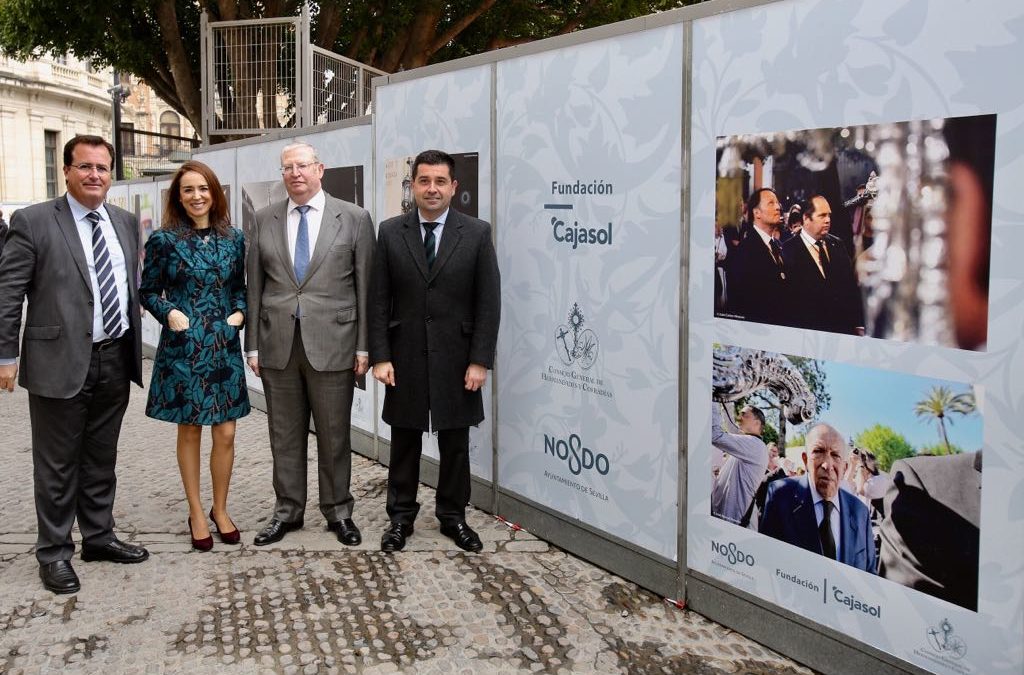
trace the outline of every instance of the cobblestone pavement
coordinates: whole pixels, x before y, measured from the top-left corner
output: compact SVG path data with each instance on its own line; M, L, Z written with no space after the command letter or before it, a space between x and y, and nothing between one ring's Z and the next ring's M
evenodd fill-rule
M144 417L145 394L135 387L121 436L115 515L119 537L148 547L153 556L141 565L73 562L84 586L76 595L56 596L42 589L33 552L35 526L27 394L21 389L0 399L0 673L442 673L582 672L587 673L809 673L806 669L695 613L678 610L640 588L522 532L512 541L506 529L485 513L471 509L467 519L484 540L483 554L465 554L440 534L432 515L433 490L421 488L422 511L405 552L391 555L377 551L384 524L385 468L360 456L354 459L355 518L364 533L364 544L349 550L328 533L316 508L315 460L310 461L310 503L304 529L267 548L252 547L251 540L272 510L271 465L265 415L257 411L239 422L229 511L243 533L242 546L216 545L212 553L191 552L185 522L186 510L174 455L174 426Z

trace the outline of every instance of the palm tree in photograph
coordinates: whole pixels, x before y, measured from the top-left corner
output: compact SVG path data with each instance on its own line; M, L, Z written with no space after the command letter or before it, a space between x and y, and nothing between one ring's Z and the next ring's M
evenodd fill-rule
M944 386L933 386L927 396L915 404L914 411L919 418L934 418L938 427L943 445L945 449L945 454L953 454L953 450L948 438L946 427L946 419L952 424L952 414L967 415L976 412L976 402L972 392L954 394L951 388Z

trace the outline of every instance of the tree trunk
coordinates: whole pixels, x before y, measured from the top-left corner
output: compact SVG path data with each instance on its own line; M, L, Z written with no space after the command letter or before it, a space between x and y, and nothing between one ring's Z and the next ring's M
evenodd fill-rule
M178 27L178 23L174 0L159 0L154 7L155 16L160 27L162 45L167 57L174 84L174 89L186 116L196 130L201 129L202 107L199 88L196 84Z

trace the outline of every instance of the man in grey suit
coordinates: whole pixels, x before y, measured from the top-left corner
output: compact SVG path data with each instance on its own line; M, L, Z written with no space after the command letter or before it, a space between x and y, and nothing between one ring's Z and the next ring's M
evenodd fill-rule
M381 550L388 552L403 550L420 506L416 501L423 431L437 430L441 461L435 511L443 533L466 551L481 551L480 537L465 523L465 510L470 498L469 427L484 420L481 390L494 360L500 313L500 282L490 224L448 208L457 188L454 159L443 151L429 150L418 154L412 166L413 190L417 209L381 223L374 269L370 326L370 353L374 377L387 386L382 419L392 426L387 505L390 523L381 540Z
M250 321L244 338L249 367L262 379L267 402L276 504L271 521L253 540L257 546L280 541L286 533L302 527L307 493L307 448L310 414L317 430L320 510L340 542L351 547L361 543L361 533L352 518L354 500L350 490L351 458L350 419L355 377L367 372L367 302L374 247L373 225L367 210L324 194L320 183L325 169L311 144L296 141L282 149L281 170L289 199L269 206L256 214L256 227L248 242L247 277Z
M116 485L115 468L119 433L129 397L130 380L141 386L141 339L137 281L139 254L138 224L135 216L104 201L110 186L114 147L98 136L76 136L63 147L67 195L16 211L0 264L0 389L13 392L15 376L29 394L35 499L38 527L36 554L44 587L55 593L75 593L81 585L70 561L75 548L70 535L76 517L82 538L81 560L135 563L148 559L147 550L116 539L112 514ZM29 299L18 370L18 343L25 296Z

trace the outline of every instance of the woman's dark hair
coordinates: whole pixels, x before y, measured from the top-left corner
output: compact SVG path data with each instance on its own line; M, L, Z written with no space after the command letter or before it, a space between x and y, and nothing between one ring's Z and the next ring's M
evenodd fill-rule
M161 229L180 232L192 230L192 220L181 201L180 188L182 178L186 173L193 172L202 176L208 185L212 203L209 215L210 223L217 235L222 236L227 235L231 227L228 212L227 201L222 187L216 175L206 164L190 159L184 163L174 175L167 193Z

